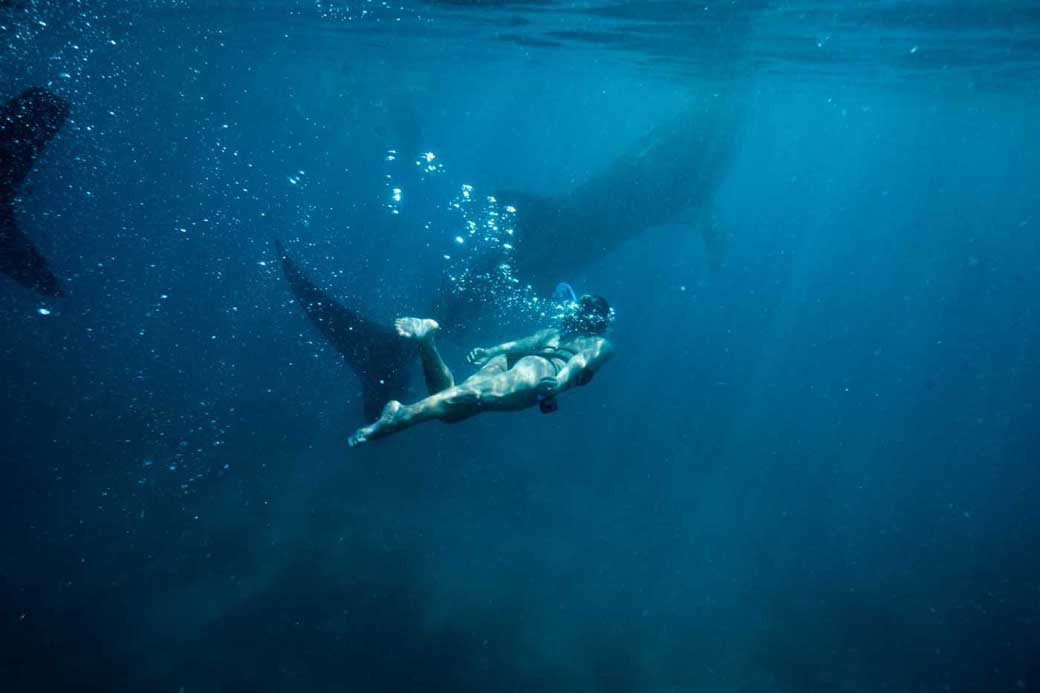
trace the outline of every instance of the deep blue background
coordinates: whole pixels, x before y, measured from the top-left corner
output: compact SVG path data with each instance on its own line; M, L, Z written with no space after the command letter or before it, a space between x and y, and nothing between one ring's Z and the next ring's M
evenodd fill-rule
M0 286L3 412L0 577L0 685L6 690L401 690L1014 691L1037 687L1040 611L1038 478L1040 354L1040 183L1036 14L1030 5L962 3L945 14L931 3L858 4L788 13L782 3L748 3L754 14L717 14L640 44L638 32L602 35L598 21L687 16L681 6L618 4L583 15L544 5L430 3L368 14L327 1L229 6L202 3L26 4L3 11L2 97L45 83L73 100L74 114L23 192L19 220L67 282L68 298L44 301L6 280ZM706 94L735 85L747 117L713 212L730 239L724 268L707 272L701 238L679 225L654 229L564 280L608 296L617 311L616 358L590 387L567 395L551 418L529 412L419 428L372 448L348 453L344 437L360 422L356 380L292 304L269 242L278 235L330 291L382 321L426 307L457 229L434 210L466 182L485 193L504 187L556 193L606 167L644 133ZM533 324L523 317L510 324L487 320L444 340L443 353L461 372L466 349L517 335ZM382 160L397 139L437 152L446 170L424 182ZM388 213L388 171L406 193L400 216Z

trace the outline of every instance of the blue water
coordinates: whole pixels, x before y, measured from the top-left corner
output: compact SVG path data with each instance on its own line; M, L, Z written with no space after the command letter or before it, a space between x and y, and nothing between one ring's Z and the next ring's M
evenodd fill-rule
M17 0L0 4L0 99L39 84L69 98L74 112L19 195L18 220L65 283L66 298L44 298L1 276L0 690L19 691L701 691L743 693L827 691L1019 691L1040 689L1040 470L1040 157L1040 10L1031 0L728 2L318 0ZM347 450L346 436L361 423L358 379L294 305L270 241L278 236L321 287L382 323L420 310L474 258L454 240L467 229L450 206L467 184L483 202L499 188L560 195L607 169L660 123L721 92L737 105L724 164L712 175L708 217L725 239L725 260L713 267L700 234L683 224L654 225L605 250L599 228L581 229L589 257L554 279L607 296L616 311L615 357L588 387L561 395L559 412L485 415L456 425L427 424L365 449ZM541 317L522 302L498 289L440 342L447 361L462 374L467 350L525 334ZM433 172L413 163L424 152L436 154Z

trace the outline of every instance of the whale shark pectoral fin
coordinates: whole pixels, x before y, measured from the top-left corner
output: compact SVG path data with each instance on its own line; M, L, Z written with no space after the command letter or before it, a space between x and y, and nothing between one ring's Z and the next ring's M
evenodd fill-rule
M57 279L47 267L47 261L27 236L17 228L13 204L19 188L29 174L46 145L57 133L68 119L69 105L66 100L42 88L33 88L0 106L0 270L22 285L49 296L62 296L63 292Z
M64 293L56 276L49 270L47 261L25 234L16 227L13 207L7 202L0 201L0 271L27 288L33 289L46 296L63 297Z
M403 400L408 388L409 374L408 364L415 354L411 343L401 339L392 329L369 320L356 311L348 309L314 284L288 255L280 242L276 238L274 244L291 292L308 318L343 358L361 381L363 409L366 420L376 420L388 400Z
M63 127L69 115L70 107L68 101L42 88L31 88L0 107L0 200L10 201L16 193L18 188L29 174L46 145Z

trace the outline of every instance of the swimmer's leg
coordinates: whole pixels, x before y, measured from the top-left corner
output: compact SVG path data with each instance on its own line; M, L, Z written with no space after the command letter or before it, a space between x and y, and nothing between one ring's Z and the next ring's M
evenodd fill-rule
M470 387L454 386L410 405L404 405L397 401L390 401L385 407L379 419L370 425L358 429L348 440L348 445L352 447L387 436L423 422L434 419L440 419L454 421L474 415L480 411L479 397ZM453 415L459 418L448 418Z
M414 340L417 344L423 369L425 380L429 394L435 394L453 386L454 382L452 373L441 357L435 345L434 336L439 329L439 325L435 320L405 317L395 320L395 327L399 335L407 339Z
M410 405L403 405L395 400L387 404L379 420L358 430L349 440L351 447L392 434L423 422L436 419L449 423L458 422L485 411L513 411L537 405L538 384L542 379L554 374L555 370L544 358L528 357L520 360L511 370L487 375L482 370L459 385L451 387Z

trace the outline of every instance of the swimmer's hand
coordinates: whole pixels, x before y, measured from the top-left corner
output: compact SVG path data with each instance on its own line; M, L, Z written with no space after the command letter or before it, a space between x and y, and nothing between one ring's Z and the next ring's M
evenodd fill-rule
M486 364L492 356L489 349L481 348L478 347L473 349L467 356L468 363L480 367Z

